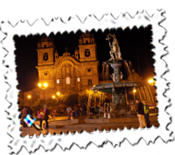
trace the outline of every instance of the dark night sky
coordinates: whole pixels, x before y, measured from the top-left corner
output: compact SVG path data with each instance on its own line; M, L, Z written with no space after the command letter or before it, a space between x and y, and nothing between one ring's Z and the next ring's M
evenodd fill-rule
M97 47L97 59L99 60L100 64L99 68L99 72L101 72L101 63L108 60L110 57L109 50L110 52L109 44L106 39L106 35L110 33L115 34L119 43L120 48L123 60L127 59L131 61L137 73L138 71L138 64L137 57L139 57L140 75L146 79L154 76L154 70L153 65L154 61L152 58L154 54L151 51L154 46L151 44L152 38L152 26L150 25L146 27L142 27L138 28L134 27L131 29L127 28L123 30L123 29L119 28L115 29L107 29L103 32L100 30L96 31L91 29L90 33L94 34L95 39ZM17 88L22 91L27 91L36 87L38 82L38 76L37 69L34 67L37 66L37 53L36 49L38 40L42 37L38 34L34 35L30 35L26 37L24 36L20 36L15 35L14 40L16 49L15 52L16 56L17 72L17 79L19 84ZM49 36L53 38L55 46L60 56L65 52L65 47L68 47L68 51L73 55L76 47L78 48L78 41L79 37L82 33L79 29L75 35L73 32L69 33L66 32L61 35L59 32L55 35L52 32Z

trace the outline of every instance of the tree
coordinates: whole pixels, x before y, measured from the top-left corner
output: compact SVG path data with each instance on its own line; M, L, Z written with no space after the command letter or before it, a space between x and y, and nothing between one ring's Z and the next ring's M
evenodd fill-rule
M57 101L54 99L50 98L46 100L45 103L47 106L48 107L53 107L53 108L57 106Z
M42 110L45 103L44 100L37 99L39 100L35 101L33 105L32 104L32 109L34 112L35 114L37 111L37 110L42 108Z
M87 103L88 102L88 98L87 94L82 94L80 95L79 95L78 100L78 104L80 107L83 103Z
M41 104L42 102L41 101L43 100L38 99L37 102L36 100L32 106L32 108L41 108Z
M78 106L78 96L80 96L76 93L67 93L69 94L65 94L63 98L63 103L68 106Z

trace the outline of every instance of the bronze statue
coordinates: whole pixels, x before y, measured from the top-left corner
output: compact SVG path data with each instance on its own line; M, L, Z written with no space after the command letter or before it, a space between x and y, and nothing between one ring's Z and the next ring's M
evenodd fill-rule
M110 34L106 36L108 37L105 39L109 41L110 50L111 48L110 53L111 59L109 60L118 60L122 59L120 49L116 36L109 33ZM113 41L111 46L110 40L112 36L113 40ZM115 54L115 59L114 57Z
M116 81L115 77L116 79L116 76L113 72L111 76L110 74L110 76L114 82Z

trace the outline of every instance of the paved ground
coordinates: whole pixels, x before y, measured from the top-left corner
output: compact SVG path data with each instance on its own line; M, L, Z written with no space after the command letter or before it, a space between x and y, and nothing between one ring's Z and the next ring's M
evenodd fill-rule
M96 129L103 131L103 129L107 130L107 131L111 129L114 130L118 129L122 130L125 127L129 129L132 128L137 129L139 126L139 124L137 116L127 117L122 117L107 119L101 118L103 117L98 118L94 117L82 117L84 116L76 117L71 120L67 120L67 116L60 116L53 119L49 119L49 129L44 129L41 131L37 131L34 127L26 128L21 127L22 132L21 135L22 136L28 135L33 136L34 134L39 135L42 133L45 135L49 133L53 134L55 133L60 134L61 132L66 133L70 131L72 133L76 131L78 132L82 132L84 130L88 132L92 132ZM150 116L150 121L153 126L158 127L159 125L159 123L157 121L157 116ZM39 121L35 121L37 122L35 123L39 125ZM43 121L43 126L45 123L45 121Z

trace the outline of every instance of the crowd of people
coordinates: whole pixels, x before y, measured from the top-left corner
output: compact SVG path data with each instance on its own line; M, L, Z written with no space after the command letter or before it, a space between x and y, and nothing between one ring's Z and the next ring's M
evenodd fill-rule
M46 105L44 105L43 109L41 108L37 110L37 118L40 122L40 126L39 124L41 131L42 129L42 121L45 120L46 125L45 129L48 129L49 127L48 121L50 112L49 111ZM30 107L26 108L28 107L24 107L22 111L22 115L21 120L23 127L25 127L26 129L27 125L25 121L24 122L25 117L29 114L32 119L33 117L33 112L31 108Z
M94 104L92 103L89 108L88 110L87 108L87 104L85 103L84 102L79 110L76 106L76 108L73 108L69 106L66 109L68 116L68 120L71 120L71 116L79 116L80 114L80 110L82 116L86 116L87 114L88 111L90 113L88 114L93 114L93 115L105 112L108 110L109 111L108 107L107 106L105 107L101 104ZM134 109L137 113L138 119L140 124L140 128L149 127L147 128L151 127L149 119L149 106L148 104L144 99L141 103L141 101L137 99L136 101L136 105ZM47 129L49 128L48 120L50 115L52 115L53 119L55 119L56 113L57 112L56 109L53 109L51 114L50 113L50 112L46 105L44 105L43 109L41 108L37 110L37 119L38 119L40 123L39 125L42 130L42 123L44 119L45 121L46 126L45 129ZM31 118L33 113L33 112L31 108L29 107L24 107L22 111L22 120L28 115L26 114L30 114ZM23 127L27 127L27 125L23 120L22 122L23 126Z

